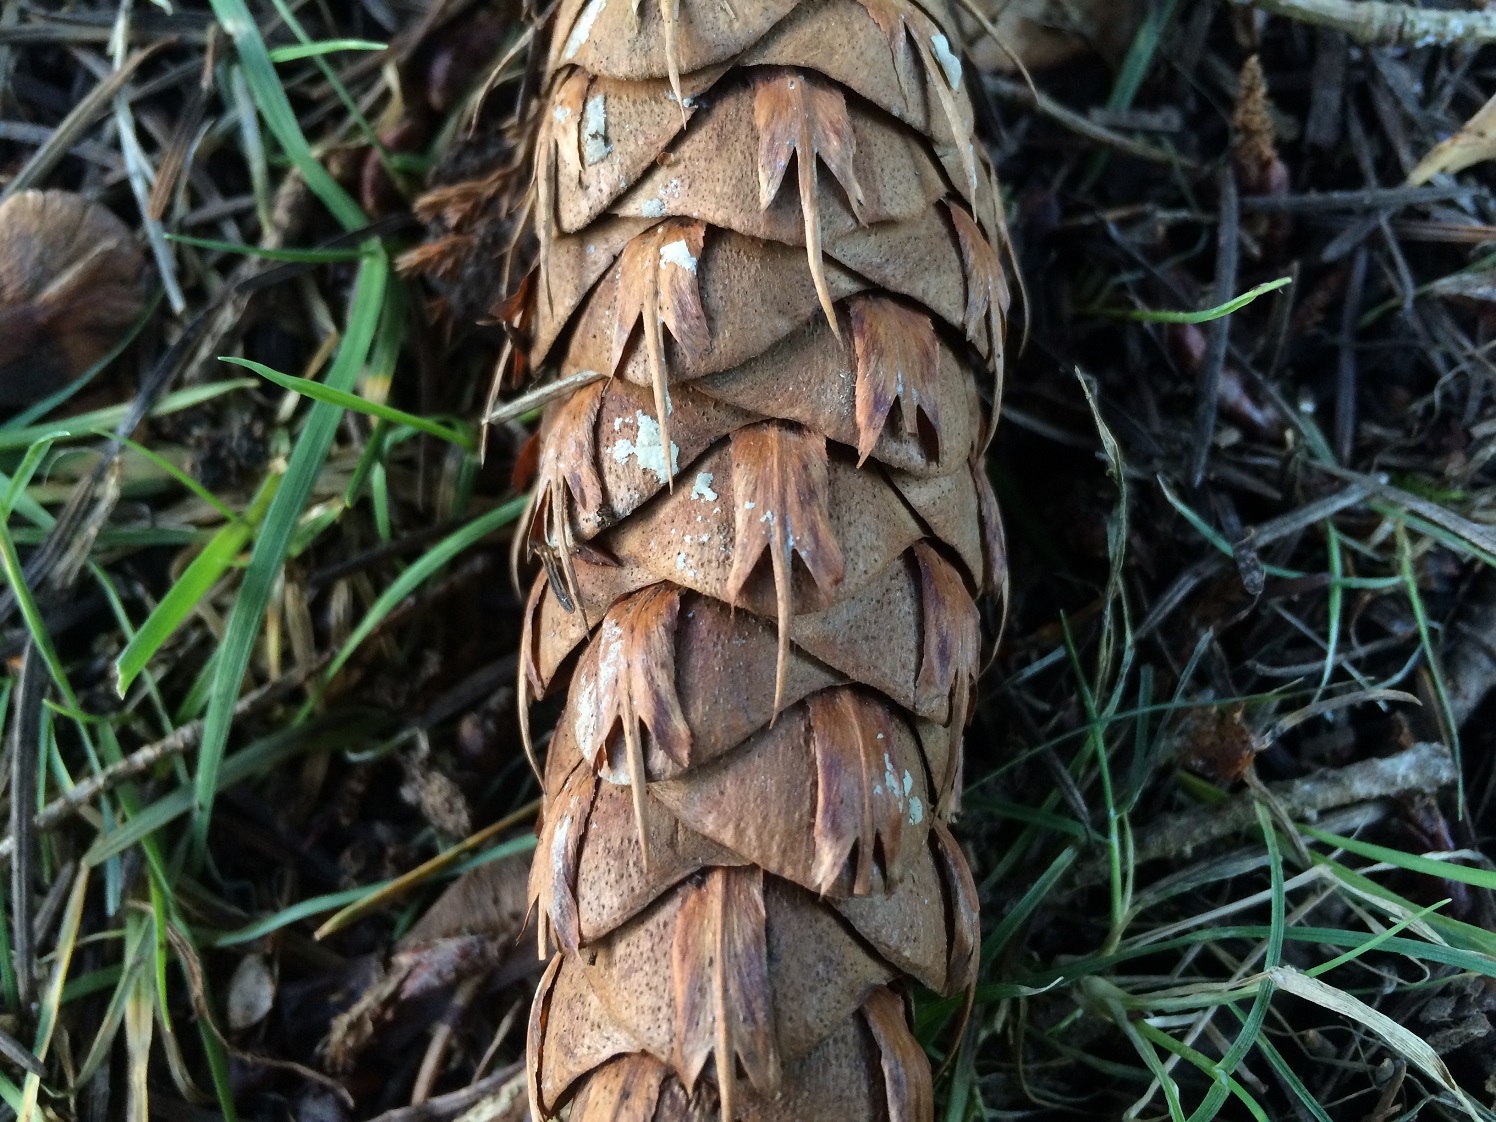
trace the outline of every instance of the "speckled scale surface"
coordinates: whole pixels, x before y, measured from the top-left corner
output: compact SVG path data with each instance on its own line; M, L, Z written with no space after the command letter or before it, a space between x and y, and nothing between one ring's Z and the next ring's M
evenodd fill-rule
M1006 571L1001 528L981 459L1001 374L1008 296L1002 206L973 127L967 74L952 47L950 10L931 0L563 0L549 28L532 219L540 255L527 316L530 367L546 378L591 370L605 377L546 410L529 547L545 561L529 599L522 643L522 696L566 699L542 766L546 800L530 887L548 967L528 1027L532 1103L539 1117L567 1111L572 1122L932 1118L930 1069L911 1033L905 996L914 983L951 994L972 983L979 940L975 882L946 823L960 803L960 739L984 651L976 598L1001 593Z

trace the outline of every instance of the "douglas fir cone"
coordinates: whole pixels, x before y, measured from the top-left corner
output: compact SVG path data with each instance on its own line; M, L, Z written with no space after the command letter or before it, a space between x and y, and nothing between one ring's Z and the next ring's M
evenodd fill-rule
M685 0L563 0L551 20L534 127L529 218L537 266L503 310L533 369L583 386L546 409L527 545L545 564L530 596L522 656L521 697L565 693L566 705L545 756L545 813L531 878L544 955L556 951L532 1005L528 1042L532 1105L542 1118L568 1110L571 1122L666 1119L921 1120L932 1118L931 1069L910 1028L908 994L914 982L949 995L972 983L979 946L976 888L946 824L960 797L961 743L982 647L975 596L1001 592L1006 575L1001 530L982 458L1000 384L1007 303L1002 206L979 144L948 8L905 0Z

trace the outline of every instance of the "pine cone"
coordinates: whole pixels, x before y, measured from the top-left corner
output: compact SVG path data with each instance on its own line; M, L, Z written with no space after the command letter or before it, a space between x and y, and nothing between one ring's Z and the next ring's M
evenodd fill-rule
M533 235L539 263L510 319L529 333L528 367L566 377L593 370L600 378L546 410L527 544L545 562L527 606L520 689L532 698L567 691L544 767L545 811L530 887L549 964L528 1027L531 1099L541 1117L570 1106L570 1119L931 1119L929 1063L908 1027L909 980L949 994L972 984L979 944L975 884L946 823L960 799L960 734L972 703L982 641L975 597L1005 586L1004 543L982 455L992 418L978 385L1001 376L1007 295L1001 203L978 142L949 9L896 0L663 0L631 10L619 0L564 0L552 23L535 144Z

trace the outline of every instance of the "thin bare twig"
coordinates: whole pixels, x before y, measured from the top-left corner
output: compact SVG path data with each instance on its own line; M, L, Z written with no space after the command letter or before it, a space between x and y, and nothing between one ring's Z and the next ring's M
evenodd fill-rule
M501 1093L510 1082L518 1082L517 1095L523 1097L524 1077L523 1064L515 1063L465 1088L432 1098L422 1103L394 1109L376 1117L372 1122L443 1122L474 1106L489 1096Z
M1149 144L1108 128L1072 110L1029 85L985 75L985 89L1006 101L1031 107L1041 115L1079 136L1126 155L1147 161L1193 169L1199 166L1187 157L1175 152Z
M1417 46L1480 45L1496 42L1496 12L1427 9L1381 0L1234 0L1238 5L1255 7L1264 12L1343 32L1358 43L1370 46Z
M1318 191L1276 196L1268 195L1252 195L1242 199L1241 207L1244 212L1266 213L1366 212L1464 200L1487 194L1486 188L1477 186L1452 186L1448 187L1369 187L1361 189Z
M1337 769L1327 769L1296 779L1264 785L1287 816L1296 819L1361 802L1393 797L1415 791L1431 792L1454 783L1457 777L1453 758L1445 745L1422 741L1389 757L1366 760ZM1160 821L1157 828L1138 835L1135 854L1136 865L1162 857L1177 856L1252 827L1256 822L1256 797L1250 790L1218 805L1170 816ZM1100 882L1106 875L1105 862L1095 862L1077 870L1073 883L1077 888Z
M36 832L50 831L88 806L101 794L150 771L161 761L194 750L201 739L203 721L199 719L182 726L163 738L140 748L118 762L80 781L63 796L50 802L29 821L27 829ZM320 671L331 659L334 652L328 651L313 662L269 682L241 698L234 710L234 719L238 720L283 697ZM0 859L11 855L21 831L17 830L13 809L11 835L0 840Z

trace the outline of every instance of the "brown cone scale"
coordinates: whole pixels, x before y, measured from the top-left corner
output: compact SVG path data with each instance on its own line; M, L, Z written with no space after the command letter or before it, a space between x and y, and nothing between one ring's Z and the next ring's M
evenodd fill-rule
M542 770L546 799L530 888L548 968L531 1009L528 1050L533 1111L581 1122L933 1118L931 1071L908 1021L912 986L954 994L972 983L979 946L975 883L946 822L960 802L960 732L972 707L982 645L976 598L1004 591L1003 536L981 460L1001 384L1007 294L1002 206L980 146L948 8L900 0L563 0L551 27L534 153L536 274L510 319L530 332L527 365L544 376L603 375L546 411L526 545L543 563L525 613L521 696L566 698Z

